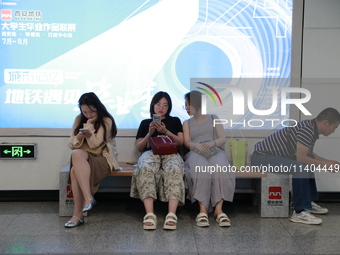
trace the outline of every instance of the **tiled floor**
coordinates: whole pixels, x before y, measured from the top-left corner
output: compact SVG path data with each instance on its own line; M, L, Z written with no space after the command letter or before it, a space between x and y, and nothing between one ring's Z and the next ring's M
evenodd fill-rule
M144 214L142 203L135 199L113 199L109 200L99 200L97 205L85 220L85 224L73 229L66 229L63 225L70 217L58 217L58 202L0 202L0 254L23 254L27 253L40 254L179 254L340 254L340 204L336 203L320 204L330 209L329 215L320 216L324 221L321 226L313 226L291 223L288 218L260 218L255 207L252 207L250 201L236 201L232 203L225 204L225 210L232 222L232 226L228 228L220 228L214 221L214 217L210 215L211 226L207 228L200 228L195 225L194 219L197 213L197 205L187 205L178 209L178 229L174 231L166 231L162 229L167 208L165 203L156 203L156 214L159 220L156 231L146 231L142 229L142 218Z

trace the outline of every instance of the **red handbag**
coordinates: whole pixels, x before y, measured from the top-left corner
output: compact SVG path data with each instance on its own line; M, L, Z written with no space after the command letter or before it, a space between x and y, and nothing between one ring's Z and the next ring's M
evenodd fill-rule
M152 150L155 155L165 155L176 154L178 151L178 145L174 139L174 138L168 136L162 135L155 137L151 137L149 141L150 145Z

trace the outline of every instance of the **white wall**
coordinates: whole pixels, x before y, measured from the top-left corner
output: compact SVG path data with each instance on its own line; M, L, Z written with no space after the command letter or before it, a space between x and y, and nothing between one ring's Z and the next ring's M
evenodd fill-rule
M65 165L69 157L70 151L67 146L67 138L59 137L2 137L0 142L13 143L37 143L37 158L34 160L0 160L0 190L54 190L59 188L58 175L59 170Z
M340 0L305 0L305 6L302 60L302 86L311 92L312 98L305 106L312 112L314 118L323 109L327 107L333 107L340 110L339 96L340 94L340 50L339 46L340 36ZM330 159L340 160L340 130L326 138L321 136L316 145L315 152L320 155ZM318 191L340 191L340 174L323 173L317 175Z

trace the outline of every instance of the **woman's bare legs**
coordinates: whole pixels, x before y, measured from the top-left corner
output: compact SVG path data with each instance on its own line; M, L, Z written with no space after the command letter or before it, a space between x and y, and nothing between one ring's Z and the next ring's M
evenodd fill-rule
M199 203L199 207L200 213L203 213L208 214L207 208L200 202Z
M222 213L223 213L222 207L223 205L223 200L222 200L218 202L215 207L214 215L215 217L221 214Z
M172 213L176 214L177 209L179 202L179 200L171 199L173 200L169 200L168 205L168 213ZM170 221L166 224L171 226L176 225L176 223ZM175 219L171 216L170 216L167 218L173 219Z
M143 200L143 201L146 213L146 214L150 212L153 213L154 213L154 199L150 197ZM180 200L169 200L168 206L168 210L169 214L170 212L176 214L177 209L179 201ZM175 225L175 223L173 222L168 222L167 226L168 225ZM145 225L147 225L149 226L153 224L149 223L145 223ZM153 219L153 217L149 216L148 219ZM170 216L169 218L173 218L172 219L174 218Z
M207 209L203 203L199 202L198 201L199 205L199 214L202 213L206 214L208 217L208 213ZM208 223L207 227L208 225L209 227L209 222L208 218L204 217L205 216L201 216L200 215L199 220L202 224L204 223Z
M227 215L223 213L222 207L223 205L223 199L216 204L215 209L214 216L217 217L220 215L220 217L216 219L221 227L225 227L230 226L230 221ZM221 215L222 214L224 215Z
M81 150L75 150L72 154L72 166L70 174L71 178L71 183L72 191L74 199L74 210L73 215L78 217L83 218L82 210L85 197L86 198L93 198L90 189L90 166L88 162L88 152ZM85 200L85 203L88 204L92 202L91 200ZM75 222L78 220L72 217L70 221Z
M154 213L154 199L152 197L148 197L143 200L144 207L147 215L148 212L149 213ZM148 222L146 223L144 224L151 227L152 223ZM146 219L151 219L156 220L152 217L150 216Z

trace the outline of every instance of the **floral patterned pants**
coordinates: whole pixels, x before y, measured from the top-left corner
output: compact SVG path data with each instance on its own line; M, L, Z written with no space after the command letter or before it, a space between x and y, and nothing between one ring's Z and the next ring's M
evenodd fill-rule
M152 150L143 153L138 160L137 167L133 174L130 193L130 197L143 199L151 197L157 200L157 192L158 194L158 199L163 202L167 202L170 200L179 200L179 205L184 205L185 201L185 190L183 177L184 173L184 164L180 154L162 155L154 155Z

